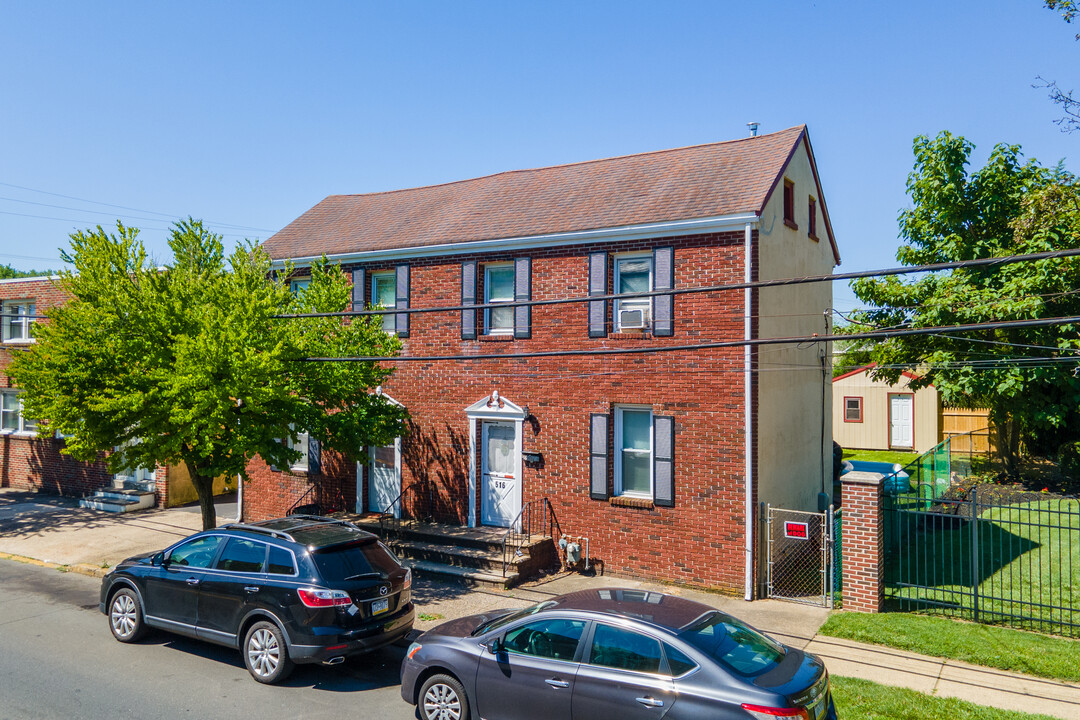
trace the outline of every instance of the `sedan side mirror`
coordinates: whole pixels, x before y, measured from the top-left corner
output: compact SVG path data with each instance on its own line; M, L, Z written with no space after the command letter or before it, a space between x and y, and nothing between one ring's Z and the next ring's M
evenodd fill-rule
M500 636L488 642L487 647L488 651L493 654L499 654L505 650L502 637Z

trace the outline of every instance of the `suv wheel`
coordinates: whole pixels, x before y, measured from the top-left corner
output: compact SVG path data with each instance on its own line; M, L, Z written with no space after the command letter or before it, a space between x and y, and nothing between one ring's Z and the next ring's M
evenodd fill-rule
M436 674L429 678L424 684L420 692L420 699L418 705L419 714L422 720L459 720L469 717L468 710L468 702L462 685L455 677L445 674Z
M114 637L120 642L129 643L139 640L146 633L146 627L143 620L140 602L137 594L134 590L125 587L115 592L110 601L109 608L109 619L110 629Z
M267 621L260 621L251 626L245 637L243 648L244 663L249 672L256 681L266 684L273 684L286 678L292 672L293 664L289 657L283 634L274 623Z

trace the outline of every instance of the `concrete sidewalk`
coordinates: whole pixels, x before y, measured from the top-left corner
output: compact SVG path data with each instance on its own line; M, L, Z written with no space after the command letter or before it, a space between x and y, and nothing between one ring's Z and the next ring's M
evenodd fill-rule
M822 657L832 675L859 678L939 696L956 697L981 705L1071 719L1080 717L1080 686L819 635L818 630L830 614L827 610L779 601L764 600L747 603L741 599L678 587L620 578L560 573L505 591L469 588L460 585L418 579L413 589L418 611L417 629L425 630L449 619L503 607L522 607L550 597L577 590L614 586L662 592L700 601L740 618L789 645L805 649ZM0 489L0 557L35 562L99 577L126 557L163 548L201 529L201 515L190 508L144 511L122 516L79 508L74 500ZM219 506L219 523L229 522L235 514L235 504Z

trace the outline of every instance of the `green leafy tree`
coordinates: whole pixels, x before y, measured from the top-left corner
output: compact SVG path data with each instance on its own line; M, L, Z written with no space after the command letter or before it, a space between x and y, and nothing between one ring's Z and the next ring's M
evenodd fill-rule
M0 264L0 279L8 279L47 276L54 274L52 270L44 270L40 271L36 270L24 271L18 270L14 268L9 264Z
M1072 90L1066 90L1060 87L1056 81L1043 79L1040 75L1033 87L1047 89L1050 100L1062 108L1064 116L1054 121L1065 132L1070 133L1080 128L1080 100L1074 99ZM1071 23L1077 14L1078 8L1075 0L1044 0L1043 4L1047 9L1058 12L1066 23ZM1080 41L1080 33L1076 33L1076 39Z
M98 229L74 234L64 260L74 266L57 281L73 300L52 309L36 331L37 342L15 358L9 374L22 389L26 414L69 436L64 451L79 460L92 460L107 451L110 469L185 464L199 496L204 528L216 525L211 486L216 476L247 478L248 463L257 456L278 467L288 468L302 455L282 440L306 432L326 447L360 458L368 445L383 446L400 434L405 413L369 390L385 381L392 372L376 363L302 363L304 357L354 355L394 356L401 348L397 338L384 332L377 317L346 321L336 318L274 319L281 312L337 312L351 307L351 287L339 267L322 262L314 265L310 287L295 297L284 281L271 279L269 258L256 246L239 247L226 259L220 236L210 233L196 220L177 222L170 236L173 263L161 269L150 260L134 229L118 224L114 234Z
M1060 167L1047 169L1033 160L1023 162L1019 146L997 145L984 168L968 173L972 143L944 131L933 139L923 136L914 140L915 164L906 186L913 205L899 214L900 232L905 241L896 254L902 265L915 265L993 257L1080 247L1080 184ZM873 376L895 383L905 369L922 374L911 385L916 388L935 384L944 403L957 406L990 408L990 420L999 430L998 446L1010 475L1016 475L1020 437L1035 445L1080 440L1080 380L1075 373L1080 362L1080 335L1074 325L1040 327L987 330L959 335L894 336L872 345L871 356L878 364ZM867 328L920 328L1010 320L1048 318L1080 314L1080 262L1072 258L963 269L902 279L894 277L862 279L851 283L856 295L870 307L853 316L852 332Z

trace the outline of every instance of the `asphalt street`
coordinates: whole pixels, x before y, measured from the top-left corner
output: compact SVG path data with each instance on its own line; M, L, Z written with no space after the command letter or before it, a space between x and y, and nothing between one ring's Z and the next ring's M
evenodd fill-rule
M133 645L120 644L111 637L105 616L98 611L99 580L92 578L0 559L0 720L68 718L72 719L127 718L331 718L414 719L414 709L399 698L398 672L405 649L394 646L334 667L298 666L292 676L280 686L262 686L250 678L237 651L158 632Z

